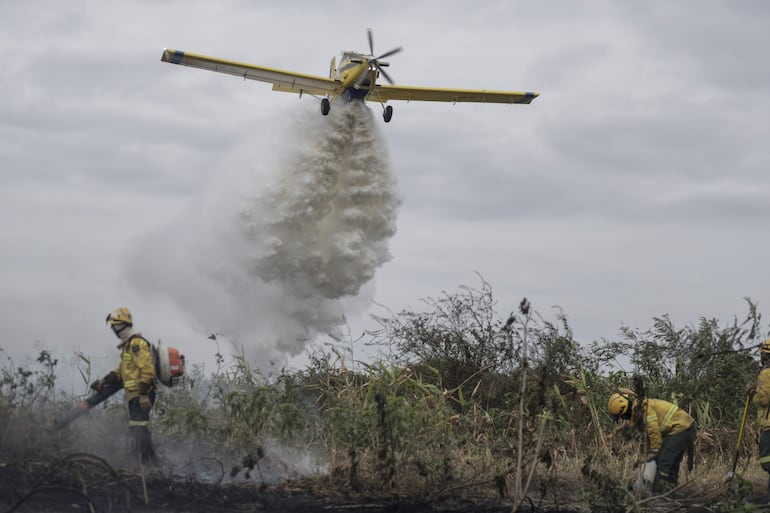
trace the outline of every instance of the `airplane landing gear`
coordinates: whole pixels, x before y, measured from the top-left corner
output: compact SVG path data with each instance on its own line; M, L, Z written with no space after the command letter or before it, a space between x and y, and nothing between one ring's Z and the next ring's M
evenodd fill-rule
M383 118L386 123L390 122L391 119L393 114L393 107L389 105L385 107L383 114Z
M327 116L330 110L330 103L328 98L323 98L321 101L321 111L322 115Z

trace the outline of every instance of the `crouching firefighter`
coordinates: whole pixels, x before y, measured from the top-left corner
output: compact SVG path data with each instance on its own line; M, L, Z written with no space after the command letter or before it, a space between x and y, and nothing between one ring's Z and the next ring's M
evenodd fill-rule
M677 486L680 465L685 453L688 453L688 470L692 470L694 447L697 429L697 424L689 414L674 404L663 400L647 398L639 400L631 390L621 389L609 397L608 408L609 412L616 420L625 419L637 426L644 426L647 434L649 451L646 459L647 463L654 461L657 467L652 489L653 495L659 495Z
M157 460L149 429L150 412L155 402L155 382L156 373L151 345L133 326L132 316L128 308L119 308L107 316L106 321L120 341L117 348L122 352L119 367L91 385L96 392L107 386L122 386L128 408L129 432L141 464L155 464Z

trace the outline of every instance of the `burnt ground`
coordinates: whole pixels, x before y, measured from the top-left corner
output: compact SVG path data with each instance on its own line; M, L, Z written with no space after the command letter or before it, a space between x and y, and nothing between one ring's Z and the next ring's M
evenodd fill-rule
M509 498L459 496L449 497L405 497L374 493L350 493L328 476L268 484L251 481L236 481L220 479L215 482L205 482L189 476L165 474L159 469L135 469L130 471L113 467L100 457L85 453L74 453L63 456L15 461L0 454L0 513L25 512L51 513L55 512L220 513L259 512L282 513L320 513L335 512L358 513L510 513L513 505ZM645 505L641 510L657 512L684 511L688 512L741 511L747 506L748 489L734 495L735 500L718 505L711 501L711 507L702 507L704 496L689 500L671 500ZM570 513L589 510L593 513L612 513L626 511L626 506L611 508L594 504L548 504L525 501L520 508L520 513ZM741 481L735 480L734 484L741 485Z
M461 497L426 498L353 495L328 491L318 492L318 481L292 482L270 485L251 483L204 483L194 480L168 476L152 471L145 474L112 469L102 458L81 452L49 461L0 461L0 513L23 512L81 512L226 513L251 512L290 513L321 513L343 511L347 513L380 513L391 512L408 513L509 513L512 507L509 499ZM533 504L525 504L522 509L530 511L568 511L558 508L535 508Z
M91 485L85 489L78 489L76 485L55 484L38 484L35 488L15 489L13 479L0 472L0 494L3 498L0 508L3 513L20 512L41 512L88 511L91 506L95 512L212 513L263 512L278 513L324 513L342 511L349 513L460 513L507 513L511 511L511 501L477 498L450 498L366 497L323 496L286 485L256 488L238 484L215 485L196 483L173 483L163 479L148 479L146 484L149 501L145 504L140 484L135 482L133 490L105 482L98 486Z

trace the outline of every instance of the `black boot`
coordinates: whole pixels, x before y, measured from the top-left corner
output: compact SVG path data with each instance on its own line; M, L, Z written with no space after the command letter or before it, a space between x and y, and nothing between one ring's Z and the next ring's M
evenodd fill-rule
M149 466L153 466L157 464L157 457L151 437L149 429L145 426L133 426L131 429L135 452L140 462L138 463Z
M153 466L157 464L157 457L152 440L151 434L148 428L144 427L141 434L141 440L139 448L140 455L142 459L141 461L146 465Z

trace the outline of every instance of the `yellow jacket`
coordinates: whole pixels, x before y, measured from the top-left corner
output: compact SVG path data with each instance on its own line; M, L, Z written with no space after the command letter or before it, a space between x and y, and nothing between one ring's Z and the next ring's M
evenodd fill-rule
M764 367L758 375L756 392L753 397L753 402L758 408L758 418L760 430L763 431L770 428L770 421L769 417L770 409L770 367Z
M156 372L154 365L152 351L149 343L137 333L131 336L117 347L121 350L121 358L120 365L114 372L122 383L125 391L125 400L128 401L140 395L146 395L153 389Z
M680 433L690 428L695 420L689 414L672 403L658 399L645 399L642 403L642 407L638 415L643 416L646 424L646 429L650 444L650 449L658 449L662 446L662 441L664 437ZM633 421L637 421L636 414L638 413L634 413Z

